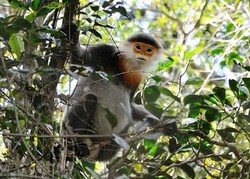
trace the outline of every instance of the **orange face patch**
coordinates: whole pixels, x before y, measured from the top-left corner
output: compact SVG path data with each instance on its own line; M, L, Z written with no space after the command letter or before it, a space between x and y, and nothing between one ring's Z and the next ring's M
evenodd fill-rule
M134 45L133 50L136 55L137 56L141 57L145 56L147 59L144 60L147 60L150 57L152 57L155 51L156 50L154 46L147 44L139 42L136 42L132 45Z

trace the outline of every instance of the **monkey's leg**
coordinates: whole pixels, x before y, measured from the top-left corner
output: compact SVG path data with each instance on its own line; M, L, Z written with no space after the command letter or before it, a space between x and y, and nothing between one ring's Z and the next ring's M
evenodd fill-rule
M96 109L97 99L93 94L88 94L87 96L86 94L84 101L79 101L78 103L74 104L68 115L68 120L67 125L72 129L74 133L82 134L83 132L85 135L86 131L85 130L91 126L89 126L90 124Z
M92 127L92 121L96 108L97 100L96 96L92 95L93 94L88 94L87 96L86 94L84 101L75 104L71 110L68 115L68 122L66 123L66 127L69 131L71 129L70 134L85 134L87 135L92 134L93 129L92 131L91 125ZM90 153L86 141L90 141L88 139L82 138L73 138L72 140L68 140L68 149L70 150L74 150L76 156L80 157L84 157L89 155Z

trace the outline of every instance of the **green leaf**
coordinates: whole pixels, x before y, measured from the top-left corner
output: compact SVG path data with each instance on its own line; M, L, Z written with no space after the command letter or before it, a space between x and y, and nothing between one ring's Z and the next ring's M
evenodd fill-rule
M250 78L242 78L243 81L249 92L250 94Z
M250 66L243 66L244 69L248 71L250 71Z
M213 154L213 150L212 149L213 145L212 145L206 141L202 143L201 148L201 152L206 155Z
M169 57L168 56L167 60L163 61L161 61L158 63L158 67L157 70L159 71L167 69L171 67L172 67L172 66L174 63L175 62L173 58Z
M114 6L110 9L112 9L112 13L120 12L118 13L122 14L120 15L127 16L127 10L122 6L117 6L119 7Z
M187 164L184 164L179 167L191 178L195 178L195 174L194 169Z
M213 50L212 51L212 55L216 55L220 54L224 52L224 49L222 48L217 48Z
M244 127L247 132L250 132L250 125L247 125L245 126Z
M95 35L96 36L100 38L101 39L102 39L102 35L96 30L91 28L87 30L89 31Z
M170 154L171 153L175 152L176 151L180 148L180 144L178 144L176 139L175 138L171 138L169 141L169 145L168 146Z
M113 29L113 27L109 25L105 24L101 24L97 22L96 23L95 21L94 26L98 26L108 28Z
M239 94L242 98L243 100L244 96L246 99L248 95L249 97L249 92L247 88L244 86L240 86L239 89Z
M162 81L163 79L161 76L157 75L153 76L152 79L158 83Z
M10 4L12 8L17 9L27 9L27 8L23 2L16 0L13 0L9 1L9 3Z
M94 11L98 11L99 10L99 6L95 5L89 7Z
M229 23L226 28L226 32L230 32L235 29L233 24L231 23Z
M239 95L238 82L236 80L230 79L229 82L229 86L232 91L233 91L234 94L238 99Z
M203 50L204 42L205 41L201 41L200 43L195 49L191 50L186 50L184 54L184 60L189 60L190 59L195 55L199 53Z
M151 149L148 154L149 156L154 157L157 153L159 149L160 148L156 145L154 145Z
M61 31L55 30L56 29L46 28L42 28L37 30L39 31L37 32L41 32L48 33L55 37L63 37L64 35L65 34ZM36 36L36 34L33 35Z
M208 108L205 113L205 116L208 122L211 122L216 120L217 121L221 118L221 114L219 112L217 108L211 108L213 107L209 108Z
M206 155L213 154L212 146L213 147L210 143L209 143L206 141L202 143L195 143L191 145L196 149L199 150L204 154Z
M26 16L25 17L25 18L28 22L33 23L34 20L36 15L34 11L29 11L31 12L28 12Z
M36 17L44 16L51 12L53 10L47 7L43 7L36 13Z
M204 120L200 120L198 124L197 122L198 126L197 124L197 129L201 130L201 131L207 135L208 135L211 129L211 124L208 122Z
M53 1L46 6L47 7L51 9L55 9L60 8L64 6L64 4L60 2Z
M143 145L145 149L145 150L149 150L154 146L156 141L154 140L152 140L144 139L143 142L144 145Z
M27 20L22 18L16 18L13 22L13 28L20 30L30 29L32 27L31 23ZM21 27L20 25L21 23Z
M25 127L26 123L26 121L24 120L19 120L19 123L21 127Z
M227 66L226 60L222 60L220 63L220 66L224 67Z
M211 95L205 96L205 98L206 100L214 104L217 104L218 102L218 101L214 95L213 94L209 94Z
M236 80L232 79L230 79L229 82L230 89L235 92L238 92L238 86L237 88L238 82Z
M101 19L101 16L97 14L92 14L91 16L96 18L97 19ZM111 27L112 29L112 26L106 25L104 26L103 24L102 27L106 27L110 28ZM88 22L92 22L92 19L88 18L89 19ZM95 21L95 25L97 25L97 21ZM86 17L86 19L87 19L87 18Z
M18 152L22 157L27 151L25 144L22 142L21 141L17 147Z
M40 0L33 0L30 5L31 9L35 11L35 9L36 11L39 5L40 1Z
M105 8L111 5L112 1L104 1L103 5L101 6L104 8Z
M200 115L201 112L200 107L200 103L194 102L196 103L192 103L190 106L190 109L188 115L189 118L195 118L199 115Z
M219 87L215 87L213 90L214 95L223 105L225 102L226 94L226 90L223 88Z
M87 161L88 160L81 160L81 164L82 166L87 167L93 170L95 169L95 163Z
M160 118L162 114L163 110L156 105L158 104L152 103L147 103L145 106L147 110L148 110L157 117Z
M90 5L94 3L94 1L92 1L87 3L81 8L85 9L83 8L88 8ZM72 0L67 0L70 2Z
M196 103L197 102L201 104L203 102L204 98L204 96L200 95L196 95L192 94L190 95L189 95L185 97L184 98L184 105Z
M240 132L236 129L231 127L228 127L224 129L226 133L227 132L231 133L234 132Z
M49 13L55 9L58 9L62 7L63 5L63 3L57 2L53 1L55 2L52 2L48 4L47 5L42 7L36 14L36 17L45 16Z
M76 178L93 178L100 179L101 177L94 171L96 164L94 162L85 160L79 160L77 159L75 163L75 166L72 172L73 173L72 175ZM84 175L81 173L78 171L84 171Z
M230 52L229 55L228 61L237 60L241 62L243 61L243 59L239 53L235 52Z
M230 143L234 143L235 141L235 139L232 134L225 129L220 129L222 130L217 130L218 134L220 135L222 139Z
M13 34L12 34L9 40L9 44L14 53L19 57L24 50L24 43L23 39L19 34L15 33Z
M203 84L204 80L202 78L198 77L193 77L189 79L188 79L185 84L186 85L195 85L199 86Z
M159 87L159 91L166 96L168 96L180 103L180 101L181 103L180 98L176 97L178 96L173 95L173 93L168 89L164 87Z
M41 122L44 123L44 124L49 122L49 118L48 115L42 114L41 117Z
M153 85L151 86L150 86L145 89L143 95L144 93L144 97L145 99L148 103L152 102L155 102L159 97L160 96L160 92L157 86Z

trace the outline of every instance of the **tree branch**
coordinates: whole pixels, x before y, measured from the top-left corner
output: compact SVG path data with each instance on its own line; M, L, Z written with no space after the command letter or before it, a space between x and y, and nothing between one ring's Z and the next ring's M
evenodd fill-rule
M233 145L225 141L222 141L222 142L210 139L209 137L202 132L197 130L192 130L186 131L178 129L177 132L177 133L185 136L192 135L197 136L209 142L209 143L223 147L225 147L229 148L231 152L233 152L241 164L242 163L244 165L248 165L250 164L249 161L244 160L243 158L236 147Z

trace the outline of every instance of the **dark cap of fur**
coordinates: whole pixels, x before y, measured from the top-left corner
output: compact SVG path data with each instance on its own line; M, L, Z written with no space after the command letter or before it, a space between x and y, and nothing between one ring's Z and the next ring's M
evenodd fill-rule
M141 34L136 34L129 37L128 37L127 41L132 42L140 42L148 44L153 46L157 48L162 48L162 47L153 37L148 34L144 33L139 33Z

